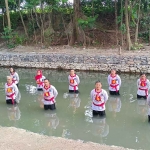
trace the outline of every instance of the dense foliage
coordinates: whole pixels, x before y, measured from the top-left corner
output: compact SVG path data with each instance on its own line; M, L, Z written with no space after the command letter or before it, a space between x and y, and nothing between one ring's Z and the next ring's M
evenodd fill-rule
M0 3L1 14L0 15L0 27L1 37L7 41L7 44L10 48L15 46L18 44L38 44L46 47L52 45L62 45L67 44L71 45L92 46L119 46L125 47L129 50L139 48L140 43L145 42L150 43L150 0L74 0L73 4L68 0L5 0L1 0Z

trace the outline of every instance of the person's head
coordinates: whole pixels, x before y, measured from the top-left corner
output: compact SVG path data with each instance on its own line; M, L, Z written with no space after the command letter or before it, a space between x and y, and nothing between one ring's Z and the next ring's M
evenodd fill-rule
M12 83L12 77L11 76L7 76L7 83L10 84Z
M42 75L42 71L40 70L38 70L37 73L37 75Z
M95 84L95 88L96 90L100 90L102 87L102 85L100 81L96 81Z
M146 79L146 74L145 73L141 73L140 76L141 79L144 80Z
M113 77L116 73L116 69L111 69L111 74Z
M44 80L44 85L47 87L51 86L50 85L50 81L47 79Z
M71 69L70 71L70 75L73 76L75 74L75 70Z
M14 73L15 71L15 69L11 67L9 70L10 70L10 73Z

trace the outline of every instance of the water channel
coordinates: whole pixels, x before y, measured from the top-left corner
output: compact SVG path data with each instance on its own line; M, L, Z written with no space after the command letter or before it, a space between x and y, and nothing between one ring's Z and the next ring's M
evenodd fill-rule
M64 71L62 72L51 70L45 70L44 74L58 90L59 94L56 100L57 102L55 111L44 111L43 107L41 103L41 92L35 92L35 87L34 77L36 70L32 69L16 69L20 77L20 83L19 87L20 93L20 101L18 105L14 107L6 105L5 100L4 88L4 84L6 80L6 76L9 75L8 69L0 69L1 73L0 78L0 125L8 127L12 126L14 127L21 128L37 133L50 136L55 136L78 140L86 142L90 141L102 144L121 146L128 148L141 149L149 149L150 136L149 132L150 128L147 117L148 108L145 100L136 100L136 89L137 91L136 82L138 76L133 75L131 76L123 74L121 75L122 81L122 86L120 91L121 95L120 97L110 97L106 105L106 118L102 119L98 118L92 118L90 94L90 92L94 87L94 82L99 78L104 86L102 87L108 91L107 78L108 74L97 73L77 72L80 78L81 82L79 87L80 91L80 95L71 95L67 94L68 88L68 79L67 81L68 72Z

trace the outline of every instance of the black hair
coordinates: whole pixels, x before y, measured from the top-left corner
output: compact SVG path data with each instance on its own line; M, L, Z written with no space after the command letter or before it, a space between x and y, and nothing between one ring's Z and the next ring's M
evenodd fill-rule
M140 76L145 75L147 74L143 72L142 73L141 71Z
M50 82L49 79L45 78L47 79L44 79L44 82L46 80Z
M96 86L97 83L101 83L100 79L99 81L98 79L95 83Z
M10 70L12 68L13 70L13 72L15 72L15 68L12 67L10 67Z
M114 70L116 73L116 69L114 68L112 68L111 71Z

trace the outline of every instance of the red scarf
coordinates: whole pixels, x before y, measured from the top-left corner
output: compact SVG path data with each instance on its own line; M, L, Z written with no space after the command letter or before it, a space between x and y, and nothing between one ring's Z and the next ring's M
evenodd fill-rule
M116 76L116 73L113 77L112 74L109 75L113 78L117 77Z
M146 86L146 83L147 79L144 80L140 79L141 85L142 86Z
M43 75L41 70L38 70L37 73L40 72L40 75L36 75L35 78L35 80L37 80L41 78L42 78Z

